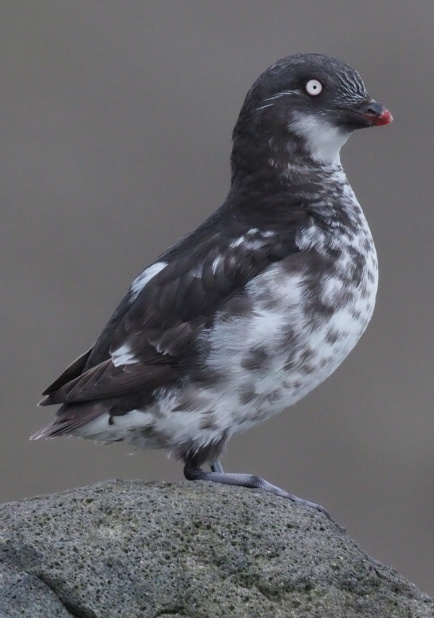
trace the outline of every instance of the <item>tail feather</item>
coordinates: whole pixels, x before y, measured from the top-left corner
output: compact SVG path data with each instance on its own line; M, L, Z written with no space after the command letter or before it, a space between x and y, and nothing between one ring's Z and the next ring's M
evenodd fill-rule
M83 403L64 405L57 411L55 420L52 423L33 434L29 440L35 440L43 438L50 438L70 434L108 411L108 407L101 402L92 401Z

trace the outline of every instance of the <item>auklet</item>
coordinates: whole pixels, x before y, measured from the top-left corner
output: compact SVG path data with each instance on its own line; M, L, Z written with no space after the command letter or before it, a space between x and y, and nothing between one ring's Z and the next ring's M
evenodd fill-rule
M165 449L184 464L185 478L263 489L324 512L323 507L295 496L252 474L224 473L219 459L230 437L283 411L309 393L335 371L357 343L372 317L377 290L378 272L376 251L368 224L341 166L339 151L354 130L392 122L389 110L370 98L358 73L342 61L310 52L283 58L262 73L248 92L233 132L230 190L224 204L200 226L162 254L136 278L91 349L79 357L45 390L41 405L62 404L53 422L32 436L32 440L69 434L107 443L125 441L141 448Z

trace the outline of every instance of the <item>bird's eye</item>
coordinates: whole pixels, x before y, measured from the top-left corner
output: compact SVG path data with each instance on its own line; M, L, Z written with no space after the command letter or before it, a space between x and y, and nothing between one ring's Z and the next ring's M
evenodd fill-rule
M308 94L312 96L316 96L320 94L323 88L321 82L315 79L312 79L307 82L305 87Z

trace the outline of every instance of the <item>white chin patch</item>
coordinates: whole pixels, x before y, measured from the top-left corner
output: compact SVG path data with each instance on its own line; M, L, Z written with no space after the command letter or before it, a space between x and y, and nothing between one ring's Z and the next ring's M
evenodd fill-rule
M340 149L346 142L350 136L350 132L345 132L340 128L332 125L319 116L297 112L294 115L294 119L291 123L290 127L296 134L305 139L308 148L312 157L313 158L329 164L340 164Z

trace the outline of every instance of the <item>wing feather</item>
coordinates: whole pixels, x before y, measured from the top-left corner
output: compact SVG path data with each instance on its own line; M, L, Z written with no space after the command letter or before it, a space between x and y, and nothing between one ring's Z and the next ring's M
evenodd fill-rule
M190 359L197 355L197 339L201 332L212 325L215 315L232 299L243 296L246 283L274 262L298 251L295 239L300 220L306 213L301 209L292 211L291 219L282 231L281 221L275 226L276 232L263 234L259 227L249 230L248 243L244 242L245 224L237 220L222 221L216 233L209 235L210 220L159 258L167 264L149 279L139 292L127 294L106 326L94 347L72 363L44 393L43 405L58 403L75 403L115 397L139 390L150 390L170 384L181 378Z

